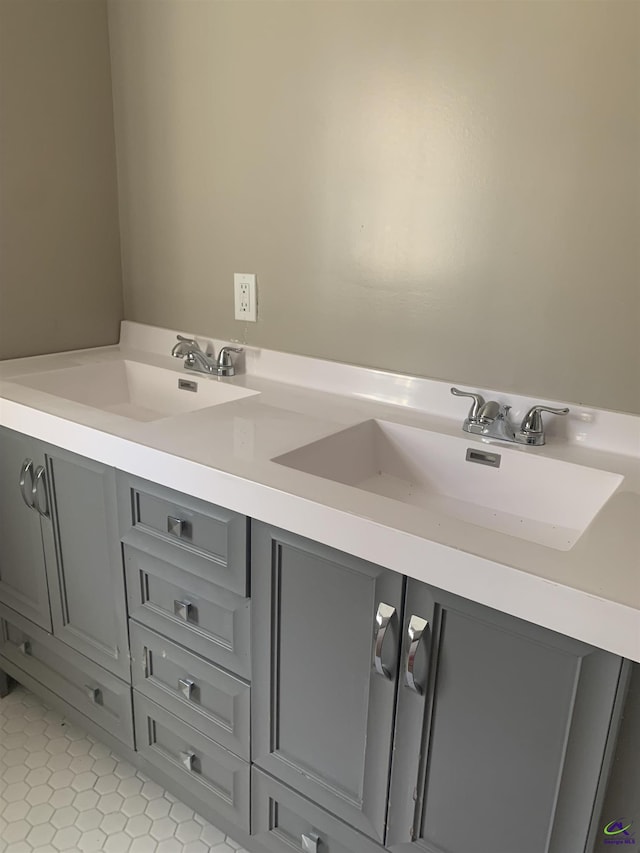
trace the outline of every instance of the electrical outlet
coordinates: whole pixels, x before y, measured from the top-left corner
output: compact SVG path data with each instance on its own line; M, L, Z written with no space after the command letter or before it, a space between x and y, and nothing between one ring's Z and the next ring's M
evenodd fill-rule
M234 273L235 320L257 322L257 305L256 274Z

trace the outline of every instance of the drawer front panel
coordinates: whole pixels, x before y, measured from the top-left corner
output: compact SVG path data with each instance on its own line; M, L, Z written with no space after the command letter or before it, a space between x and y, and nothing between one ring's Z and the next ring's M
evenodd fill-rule
M286 786L253 767L252 772L252 833L263 847L275 853L289 853L293 850L303 853L383 853L384 848L380 846Z
M146 760L174 778L194 795L206 801L224 817L248 832L250 813L249 804L249 789L250 781L249 764L227 750L134 690L134 701L137 749Z
M124 553L129 611L131 617L244 678L250 678L250 601L229 592L150 555L125 546Z
M164 559L182 565L203 577L242 596L247 595L248 563L248 519L242 515L140 479L119 472L118 477L118 491L121 534L124 541L146 550L148 546Z
M137 690L223 746L248 761L250 756L250 688L248 684L178 645L132 621L130 627L133 684Z
M129 746L134 746L131 693L130 686L98 665L80 655L49 635L42 636L24 626L1 620L0 654L37 680L99 725Z

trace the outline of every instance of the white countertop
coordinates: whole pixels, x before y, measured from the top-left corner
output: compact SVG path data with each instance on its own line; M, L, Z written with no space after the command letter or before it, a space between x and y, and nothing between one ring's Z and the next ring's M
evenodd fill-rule
M246 387L261 393L240 400L160 420L141 423L18 384L21 376L83 364L128 359L170 369L187 378L196 377L168 355L177 333L124 322L119 346L0 362L0 424L83 455L329 545L452 592L640 662L640 418L571 404L568 418L547 418L547 444L540 448L514 447L460 432L468 402L450 397L450 384L251 348L242 357L246 372L231 379L196 378ZM372 417L458 436L474 447L506 448L622 474L625 479L575 545L568 551L557 550L276 464L274 457ZM532 403L560 404L482 390L486 397L512 403L514 423Z

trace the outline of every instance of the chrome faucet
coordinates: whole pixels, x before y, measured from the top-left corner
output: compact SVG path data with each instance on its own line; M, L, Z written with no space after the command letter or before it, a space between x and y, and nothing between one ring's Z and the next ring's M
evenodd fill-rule
M184 359L184 369L221 377L230 377L235 375L235 366L230 354L243 352L242 348L237 348L225 346L220 349L217 360L203 351L196 340L178 335L178 342L172 347L171 356Z
M468 416L463 423L462 429L470 433L505 441L532 446L540 446L545 444L545 436L541 412L547 412L559 415L565 415L569 412L569 408L553 408L541 405L532 406L525 415L518 430L510 423L509 416L510 406L500 404L495 401L486 402L480 394L461 391L453 386L450 392L455 396L468 397L473 400Z

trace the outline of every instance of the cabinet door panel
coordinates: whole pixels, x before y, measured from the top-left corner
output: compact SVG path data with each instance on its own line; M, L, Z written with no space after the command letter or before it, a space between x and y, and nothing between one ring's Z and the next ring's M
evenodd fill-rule
M47 451L50 488L53 498L53 516L55 520L57 571L52 581L52 612L55 635L73 648L123 678L130 680L124 584L117 525L115 487L115 473L113 469L91 460L48 447Z
M47 631L51 631L51 620L40 516L35 508L28 508L20 492L19 481L23 462L30 459L33 463L32 472L40 465L44 465L44 455L38 442L13 431L2 428L0 432L0 601ZM28 497L31 481L28 473L24 491Z
M430 623L415 667L425 688L422 696L406 685L408 641L403 649L394 752L388 845L398 849L414 844L433 853L465 853L472 843L475 853L541 853L576 853L584 850L620 670L620 659L520 620L410 581L407 590L405 640L411 615L416 612Z
M253 530L253 602L257 612L254 637L254 676L253 759L261 767L374 839L384 840L387 790L398 649L398 615L391 623L383 652L390 679L378 674L373 667L375 615L380 601L400 610L403 580L400 575L278 530L255 523Z

